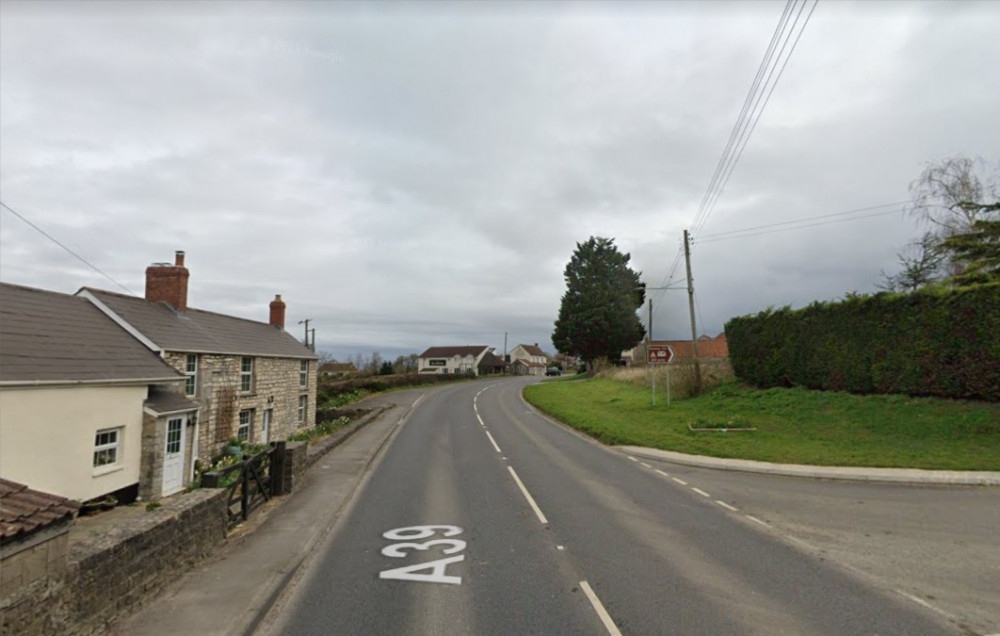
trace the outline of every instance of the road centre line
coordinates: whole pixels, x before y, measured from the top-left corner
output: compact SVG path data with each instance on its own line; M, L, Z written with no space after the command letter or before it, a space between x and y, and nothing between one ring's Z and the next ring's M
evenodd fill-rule
M733 512L738 512L738 509L729 504L725 502L720 500L716 500L716 503L725 508Z
M673 481L681 485L688 485L688 483L687 482L675 477L672 477Z
M579 585L584 592L590 602L607 630L612 636L621 636L621 632L614 623L610 616L599 599L590 586L587 581L581 581Z
M897 589L896 592L916 603L949 619L956 620L953 616L947 612L924 600L916 596L901 590Z
M531 507L542 524L548 524L548 520L542 512L535 501L526 488L512 467L508 466L508 469L510 473Z
M640 465L648 469L650 469L652 468L649 464L642 462L640 462Z
M663 471L658 469L654 469L654 472L661 475L665 477L669 477L670 475L667 473Z
M634 462L638 462L638 461L635 457L631 456L627 456L629 460L630 460Z
M486 434L496 451L498 453L502 454L502 452L500 448L489 431L484 429L485 434Z
M770 525L766 522L759 519L751 515L746 515L747 518L765 527L770 527Z
M710 498L711 496L706 492L696 487L692 487L692 490L697 493L705 497Z

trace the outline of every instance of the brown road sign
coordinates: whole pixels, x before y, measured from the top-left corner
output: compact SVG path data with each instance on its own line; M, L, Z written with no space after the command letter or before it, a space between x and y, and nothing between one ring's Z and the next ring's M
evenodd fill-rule
M652 364L659 363L670 363L674 356L674 350L668 345L658 345L652 344L648 346L647 353L647 362Z

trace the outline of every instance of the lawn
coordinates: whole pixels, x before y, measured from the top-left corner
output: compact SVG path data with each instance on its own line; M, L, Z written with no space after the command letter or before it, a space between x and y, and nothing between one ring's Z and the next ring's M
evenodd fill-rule
M651 406L650 390L604 377L580 382L548 382L524 388L525 398L542 411L608 444L644 446L693 454L797 464L1000 471L1000 404L897 396L866 396L801 389L750 389L731 379L698 397L672 401L668 408L660 394L656 406ZM690 432L689 424L694 428L729 427L729 431ZM755 427L756 431L733 431L733 427Z

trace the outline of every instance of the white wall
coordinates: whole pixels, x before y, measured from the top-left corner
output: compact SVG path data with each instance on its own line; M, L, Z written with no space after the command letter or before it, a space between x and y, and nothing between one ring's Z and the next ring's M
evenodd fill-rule
M142 405L147 393L147 386L121 387L0 388L0 476L27 485L33 489L84 501L139 482L142 428ZM93 468L95 435L98 430L123 427L119 442L118 463L111 467Z

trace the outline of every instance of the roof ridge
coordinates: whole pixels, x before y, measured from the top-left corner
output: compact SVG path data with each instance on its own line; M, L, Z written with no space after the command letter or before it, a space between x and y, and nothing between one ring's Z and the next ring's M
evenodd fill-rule
M88 287L82 287L81 290L85 289L92 292L111 295L117 297L129 300L135 300L153 304L161 304L172 309L179 315L194 312L216 316L253 323L259 325L271 326L268 322L241 317L214 311L201 309L189 306L186 311L180 311L173 307L165 301L151 301L142 297Z

